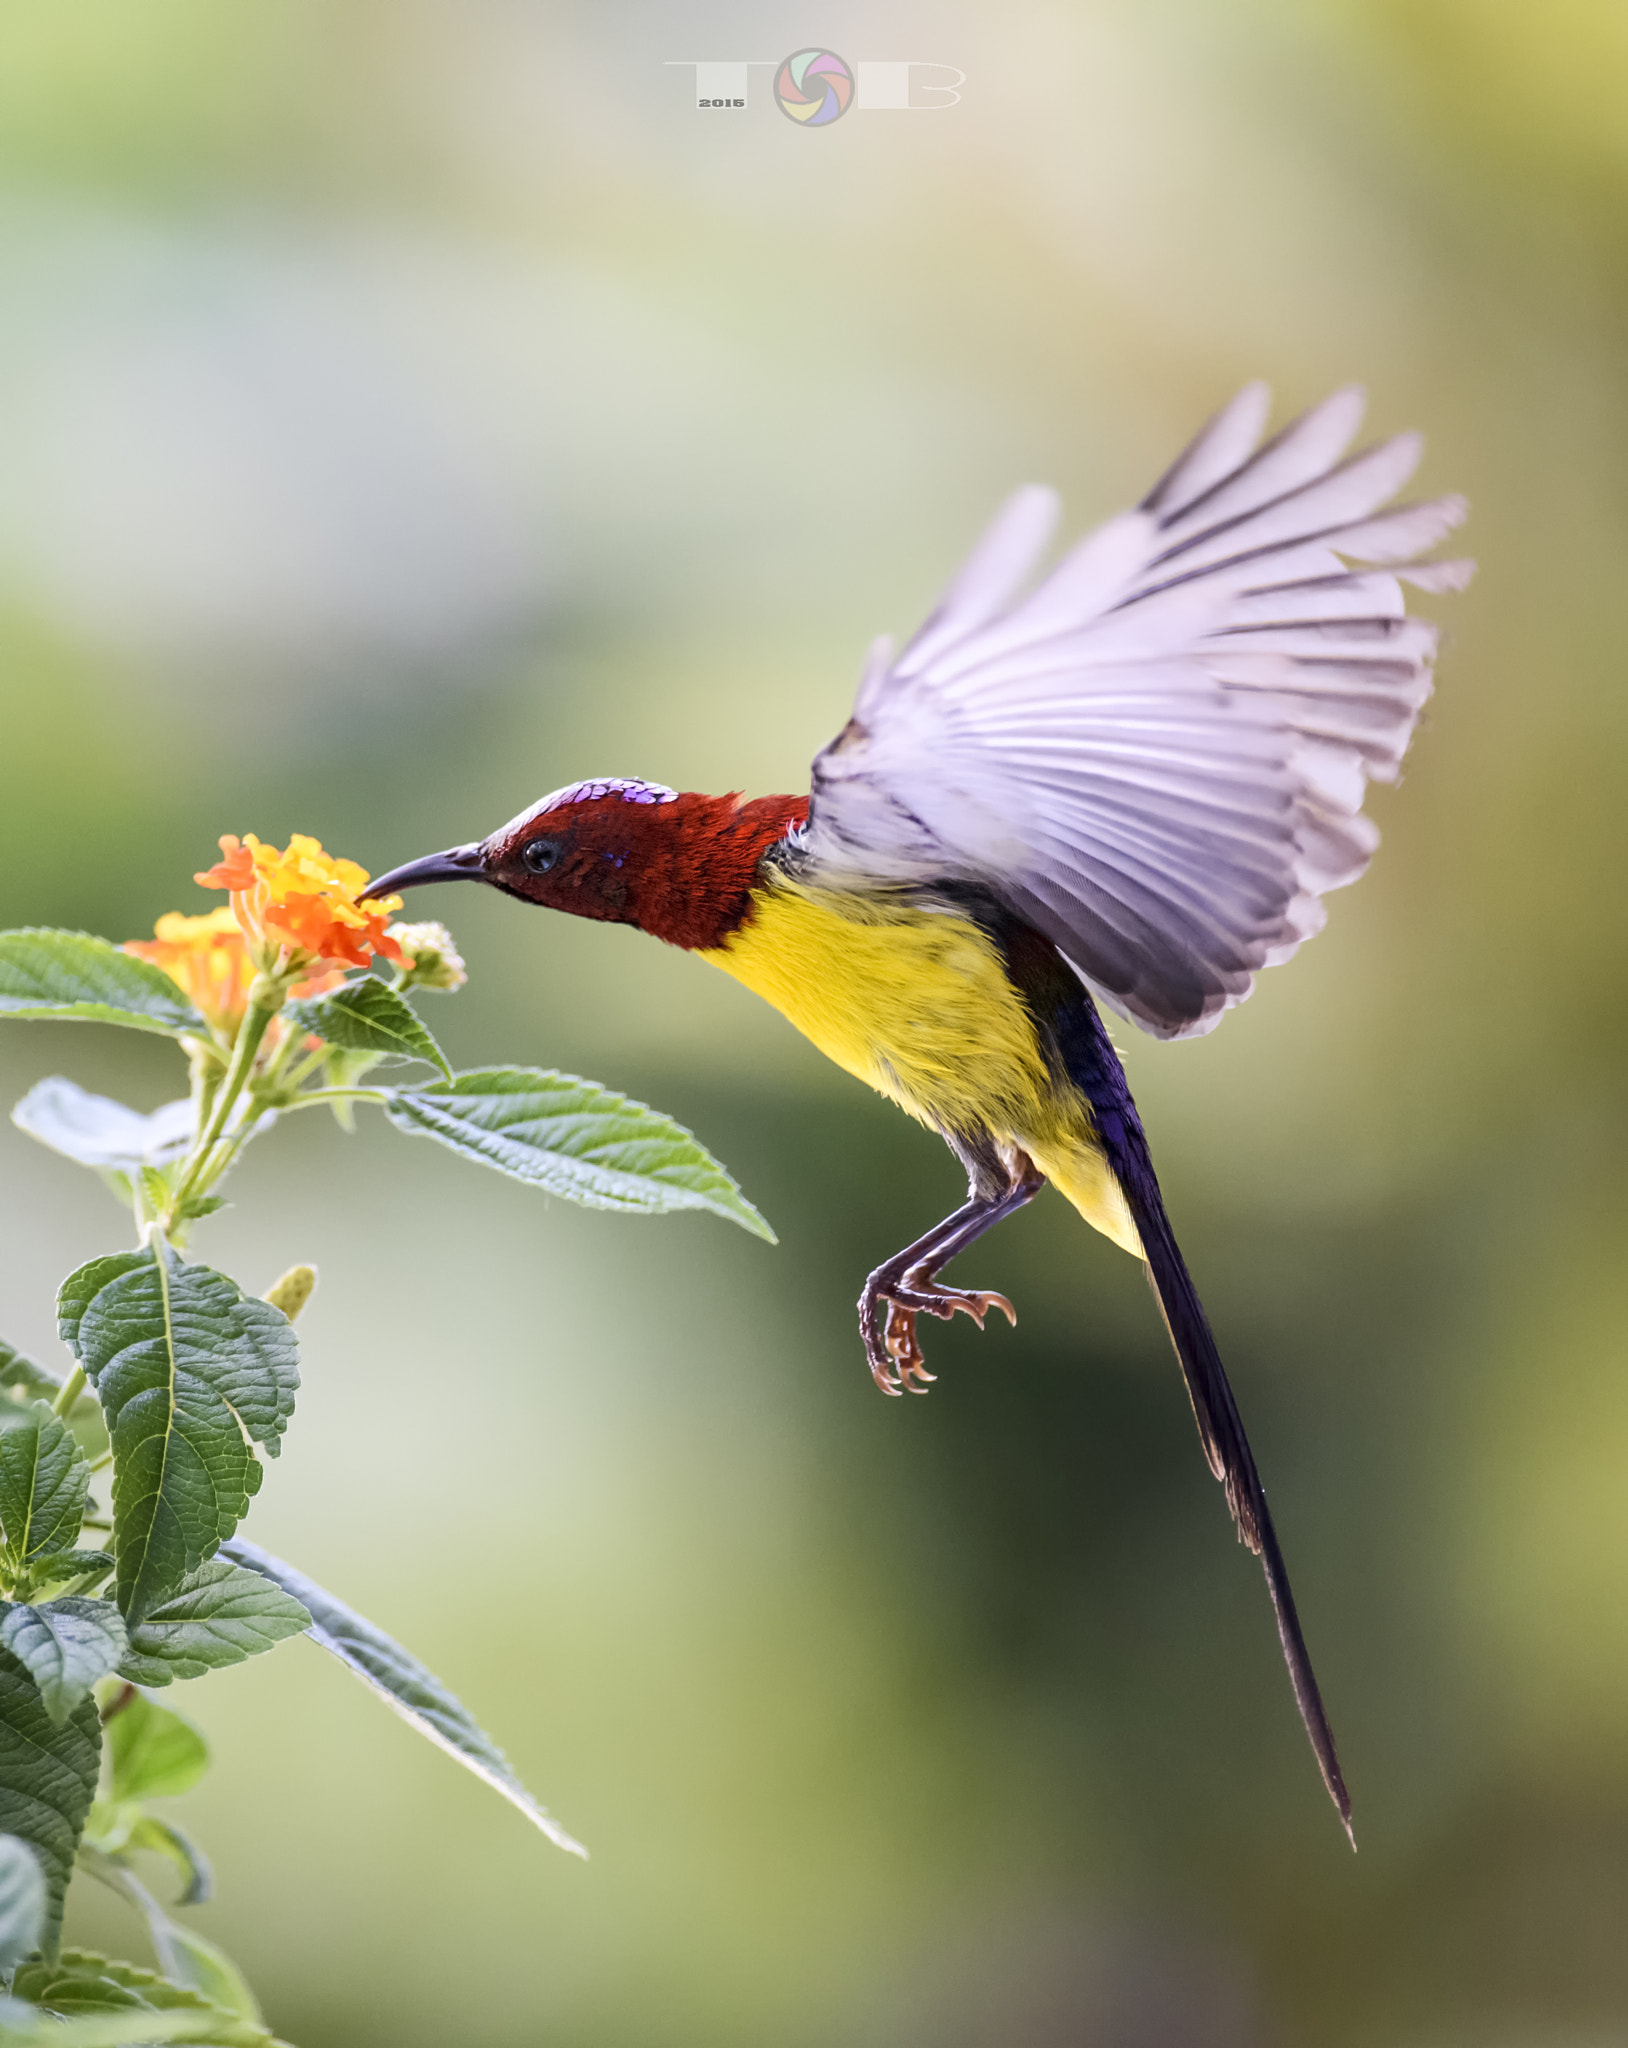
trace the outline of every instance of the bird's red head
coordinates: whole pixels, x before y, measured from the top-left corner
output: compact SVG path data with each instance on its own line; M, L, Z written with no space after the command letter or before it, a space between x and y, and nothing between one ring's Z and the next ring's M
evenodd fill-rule
M576 783L549 796L481 841L407 864L376 879L369 891L379 896L437 880L482 880L523 901L605 921L633 924L663 940L691 949L720 945L749 913L751 891L765 851L807 817L807 798L775 795L745 803L738 795L679 794L659 785L621 778Z

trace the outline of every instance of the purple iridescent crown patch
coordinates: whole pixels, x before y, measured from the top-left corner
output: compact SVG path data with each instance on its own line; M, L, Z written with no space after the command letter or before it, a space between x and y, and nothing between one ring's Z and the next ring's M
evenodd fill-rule
M676 792L666 786L638 779L620 778L595 778L571 784L546 797L535 809L534 815L541 815L571 804L617 795L625 802L640 804L662 804L676 800Z

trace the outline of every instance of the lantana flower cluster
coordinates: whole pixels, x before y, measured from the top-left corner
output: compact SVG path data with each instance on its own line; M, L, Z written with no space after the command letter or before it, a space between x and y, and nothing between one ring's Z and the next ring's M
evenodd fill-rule
M152 962L176 981L223 1039L234 1037L258 980L276 987L276 1001L320 995L380 957L427 986L456 987L463 979L463 965L444 927L390 925L401 897L368 898L366 870L353 861L332 857L309 835L295 834L283 850L250 835L221 837L221 860L194 877L203 887L230 891L230 905L198 916L171 911L157 920L154 939L127 941L124 950Z
M388 930L389 914L402 906L399 895L377 900L366 898L367 872L354 862L329 856L314 838L296 833L285 850L276 849L250 834L244 840L228 834L219 841L223 859L194 877L204 887L231 891L231 909L261 973L281 977L308 969L318 972L368 967L375 955L401 966L409 964Z

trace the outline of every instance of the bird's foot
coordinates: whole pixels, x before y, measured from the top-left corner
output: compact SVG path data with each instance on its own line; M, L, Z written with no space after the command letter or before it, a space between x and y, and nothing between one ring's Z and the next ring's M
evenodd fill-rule
M1010 1300L996 1292L957 1289L945 1286L919 1268L907 1271L896 1281L885 1267L868 1281L859 1304L861 1330L872 1376L880 1390L890 1395L925 1392L936 1377L927 1370L917 1331L917 1319L923 1312L947 1321L959 1312L969 1315L982 1330L988 1314L997 1307L1014 1326L1017 1318Z

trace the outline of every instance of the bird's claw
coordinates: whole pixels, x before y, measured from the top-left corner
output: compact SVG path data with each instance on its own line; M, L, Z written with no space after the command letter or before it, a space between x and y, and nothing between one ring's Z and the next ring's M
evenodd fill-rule
M860 1303L861 1328L870 1369L878 1389L887 1394L924 1393L937 1377L927 1370L917 1331L918 1315L926 1313L947 1321L964 1312L982 1329L989 1312L998 1308L1015 1327L1016 1311L1007 1297L992 1291L964 1290L942 1286L920 1272L908 1272L897 1286L869 1283Z
M885 1348L894 1368L890 1391L924 1393L936 1377L927 1370L916 1331L917 1311L889 1298L884 1339Z

